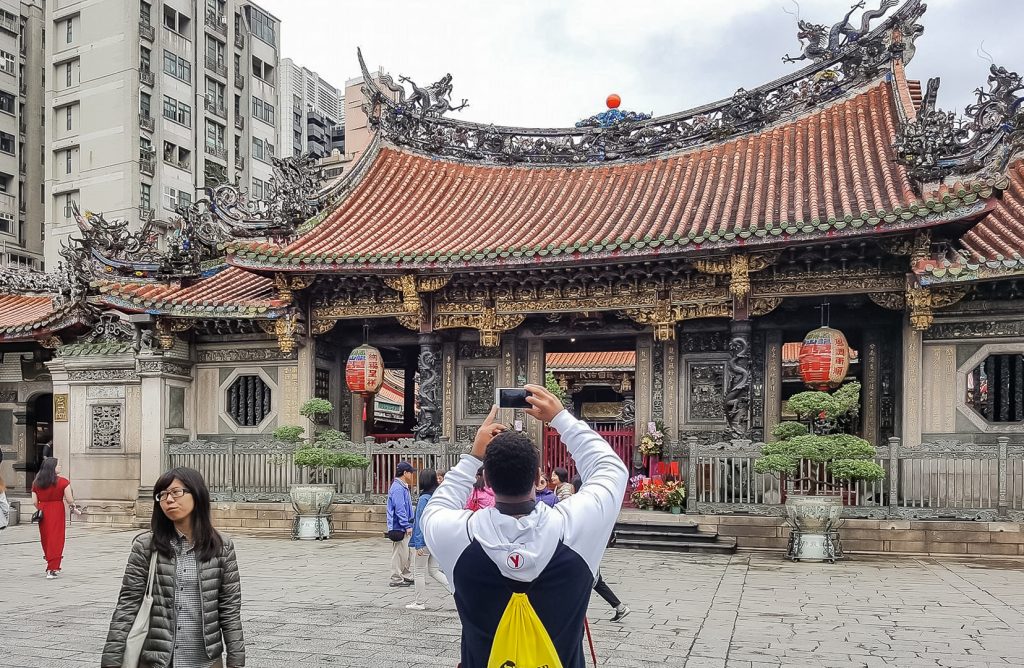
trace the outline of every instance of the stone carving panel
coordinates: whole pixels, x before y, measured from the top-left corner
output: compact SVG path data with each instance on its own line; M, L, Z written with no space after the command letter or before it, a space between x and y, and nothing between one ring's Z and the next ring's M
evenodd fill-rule
M651 419L657 422L664 422L665 414L664 405L665 369L665 358L664 349L666 345L674 345L674 342L670 343L656 342L653 347L652 356L652 414Z
M271 361L284 361L297 359L297 350L285 354L278 347L272 348L213 349L202 349L197 352L197 361L206 363L213 362L248 362Z
M90 447L98 449L121 449L122 406L118 404L100 404L91 406L91 432Z
M495 379L495 371L491 368L469 368L465 370L464 383L464 404L463 417L467 418L487 416L494 401Z
M115 399L124 398L125 394L125 390L124 386L115 386L91 386L87 387L86 395L88 399Z
M687 422L726 422L725 405L725 398L726 366L724 361L712 362L687 362L687 405L686 410Z

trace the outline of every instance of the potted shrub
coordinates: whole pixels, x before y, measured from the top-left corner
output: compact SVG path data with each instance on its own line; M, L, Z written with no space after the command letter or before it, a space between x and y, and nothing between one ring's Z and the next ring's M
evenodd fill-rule
M755 463L755 472L779 474L791 489L786 490L787 515L793 530L788 557L794 560L834 561L836 557L836 528L843 506L843 490L837 488L836 483L879 480L885 477L885 470L873 460L876 454L875 447L860 437L843 432L859 413L860 383L850 381L831 394L819 391L802 392L789 399L789 406L802 422L782 422L771 432L779 440L764 445L761 456Z
M336 488L334 480L334 471L340 468L365 468L370 462L363 456L336 449L339 445L348 441L343 433L332 429L317 430L316 426L323 416L329 415L333 410L331 402L315 398L304 402L299 412L310 421L310 437L304 438L306 430L303 426L287 425L276 428L272 436L278 441L303 445L294 452L294 464L303 471L306 482L289 486L291 501L296 514L293 538L305 540L323 540L330 537L330 513Z

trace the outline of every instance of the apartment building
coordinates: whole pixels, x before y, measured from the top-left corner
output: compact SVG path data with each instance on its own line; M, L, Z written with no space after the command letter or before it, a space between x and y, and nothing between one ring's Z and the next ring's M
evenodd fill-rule
M277 115L280 21L257 5L243 0L52 0L46 3L46 25L52 38L46 40L46 131L45 218L48 226L44 257L50 267L57 261L62 239L75 230L72 205L129 220L133 227L170 218L176 208L200 198L204 187L237 180L259 197L272 174L271 159L278 151Z
M43 99L43 53L44 19L43 0L0 0L0 267L41 268L43 259L43 204L42 177L44 104Z
M325 158L335 149L344 154L344 100L342 91L323 79L318 73L296 64L289 57L281 60L281 72L279 92L279 106L282 112L279 117L279 133L282 143L282 155L288 156L308 153L318 158Z

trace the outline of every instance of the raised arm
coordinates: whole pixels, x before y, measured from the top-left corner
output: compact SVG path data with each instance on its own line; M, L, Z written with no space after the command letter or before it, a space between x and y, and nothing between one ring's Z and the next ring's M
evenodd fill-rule
M472 513L464 508L470 495L487 446L496 435L505 429L505 425L494 423L498 407L494 406L477 433L471 453L463 455L457 465L446 474L443 482L435 491L423 511L421 523L424 539L432 555L436 557L443 571L450 577L456 561L469 542L467 524Z

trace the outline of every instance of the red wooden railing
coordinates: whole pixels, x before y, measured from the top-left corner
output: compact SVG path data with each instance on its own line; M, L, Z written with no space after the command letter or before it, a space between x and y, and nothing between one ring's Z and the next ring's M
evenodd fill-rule
M542 464L545 475L550 475L552 468L563 467L569 471L570 482L576 471L571 457L554 428L545 427L543 459ZM631 469L635 442L635 432L632 428L627 429L611 425L599 425L594 429L608 441L612 448L625 464L627 469Z

